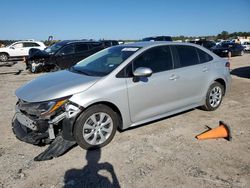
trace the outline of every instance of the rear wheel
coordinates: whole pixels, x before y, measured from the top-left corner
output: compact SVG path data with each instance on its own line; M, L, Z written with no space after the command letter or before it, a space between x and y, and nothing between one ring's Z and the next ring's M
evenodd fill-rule
M4 53L0 53L0 61L5 62L7 61L9 56L7 55L9 54Z
M117 129L119 122L119 117L117 113L115 112L109 107L105 105L99 104L101 105L95 105L89 108L81 114L77 121L76 122L74 130L74 136L78 145L84 149L94 149L102 147L108 144L113 138Z
M204 106L202 106L202 109L208 111L212 111L217 109L220 105L222 101L224 94L225 90L223 86L219 83L218 82L214 82L210 87L207 93L206 97L206 101Z

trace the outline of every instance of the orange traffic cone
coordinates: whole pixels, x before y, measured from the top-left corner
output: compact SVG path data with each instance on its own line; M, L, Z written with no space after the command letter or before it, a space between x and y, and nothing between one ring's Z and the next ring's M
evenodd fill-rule
M208 128L210 129L196 136L197 139L200 140L210 139L223 138L227 139L229 141L231 140L231 136L229 127L223 122L221 120L219 123L219 127L212 129L209 127Z

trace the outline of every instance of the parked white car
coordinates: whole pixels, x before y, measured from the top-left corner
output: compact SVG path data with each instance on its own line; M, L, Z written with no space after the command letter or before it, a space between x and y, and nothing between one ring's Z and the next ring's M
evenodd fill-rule
M28 56L29 52L30 49L32 48L41 49L39 50L44 50L46 47L43 42L30 40L26 40L28 41L19 41L12 44L6 47L2 48L0 48L0 61L6 61L10 58L17 57L23 57Z
M244 51L250 51L250 42L245 42L241 45L244 47Z

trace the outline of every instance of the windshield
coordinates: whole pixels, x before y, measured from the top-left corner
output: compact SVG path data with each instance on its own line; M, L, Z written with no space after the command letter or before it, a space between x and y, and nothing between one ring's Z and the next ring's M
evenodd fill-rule
M70 69L70 71L72 71L92 76L103 76L107 75L111 72L117 67L124 61L133 54L140 48L138 47L119 46L115 46L115 47L108 48L101 51L81 61Z
M61 43L57 43L53 44L52 46L50 46L44 50L48 53L53 54L63 46L63 44Z

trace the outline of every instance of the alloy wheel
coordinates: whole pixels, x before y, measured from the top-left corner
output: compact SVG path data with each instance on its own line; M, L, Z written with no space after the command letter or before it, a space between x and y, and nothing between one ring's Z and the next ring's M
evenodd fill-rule
M4 62L8 60L8 59L7 55L3 54L0 54L0 61L3 61Z
M85 141L89 144L94 145L99 145L105 142L110 136L112 132L113 128L113 121L111 117L106 113L102 112L98 113L96 113L90 116L85 122L83 128L83 137Z
M209 97L209 102L212 107L215 108L219 105L222 99L222 89L219 87L218 86L214 87L210 92Z

